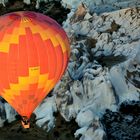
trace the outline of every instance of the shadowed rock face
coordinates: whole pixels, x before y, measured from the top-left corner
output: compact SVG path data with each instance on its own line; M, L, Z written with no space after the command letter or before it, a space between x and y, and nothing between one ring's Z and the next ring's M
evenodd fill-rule
M133 102L125 102L121 104L118 112L113 112L109 110L106 110L105 114L103 115L102 122L104 124L105 130L107 134L108 139L111 140L139 140L140 136L140 126L139 128L140 120L140 102L135 102L131 101Z
M40 8L36 8L36 0L31 0L30 3L31 4L24 3L23 0L10 0L6 3L5 4L5 8L1 3L0 6L0 15L2 15L10 12L17 11L34 11L42 13L51 17L57 21L58 23L62 24L62 23L65 19L66 21L67 15L67 14L71 11L61 6L63 5L59 4L61 3L57 1L44 2L40 2L39 7Z

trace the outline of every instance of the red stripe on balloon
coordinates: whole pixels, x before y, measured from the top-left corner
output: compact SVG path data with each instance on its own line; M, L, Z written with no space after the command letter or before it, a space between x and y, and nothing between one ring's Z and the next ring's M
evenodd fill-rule
M36 84L30 84L29 87L29 94L27 98L26 96L26 100L29 101L27 106L27 110L26 113L27 117L31 117L30 116L32 112L36 106L34 108L33 101L34 99L38 97L36 96L41 96L39 95L38 94L38 83L34 83ZM34 97L32 99L28 98L30 94L31 95Z
M40 66L40 74L44 74L48 72L48 54L47 56L44 42L41 37L39 33L35 34L33 36L34 41L36 42L35 45L37 49L38 55L38 59Z
M33 35L30 29L31 28L25 28L26 36L26 41L27 45L26 48L27 46L28 55L28 59L29 67L37 67L39 64L38 59L38 55L37 50L35 46L35 43L37 42L34 42L33 37Z
M17 70L18 58L18 45L14 44L11 44L9 49L8 64L8 68L9 82L12 83L18 83L18 74Z
M54 47L50 39L49 39L45 41L45 46L47 54L49 59L48 63L49 73L49 79L53 79L55 75L56 69L56 64L57 66L56 60L56 56Z
M26 39L25 35L20 35L19 38L19 47L18 62L18 75L21 76L28 76L29 75L28 66L28 56L29 58L27 51Z
M8 63L7 65L8 61L8 54L6 53L0 53L0 67L1 65L0 70L0 84L2 85L3 89L8 89L9 88L9 84L8 73L7 75L8 71Z
M55 82L59 82L57 81L60 80L59 78L62 72L63 68L63 55L61 46L60 45L55 48L56 56L56 60L57 66L55 78Z
M22 114L20 115L25 116L23 115L27 116L26 115L29 110L28 109L27 102L28 102L27 98L30 93L29 90L22 90L20 91L21 95L19 97L20 100L19 105L21 105Z

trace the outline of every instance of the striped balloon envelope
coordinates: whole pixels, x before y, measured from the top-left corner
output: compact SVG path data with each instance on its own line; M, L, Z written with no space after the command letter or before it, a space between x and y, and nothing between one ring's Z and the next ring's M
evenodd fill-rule
M15 12L4 15L0 17L0 94L20 115L25 117L25 118L29 119L31 115L34 110L50 91L61 78L67 66L68 61L70 52L69 43L67 36L65 32L58 23L49 17L42 14L28 11L22 11L20 12Z

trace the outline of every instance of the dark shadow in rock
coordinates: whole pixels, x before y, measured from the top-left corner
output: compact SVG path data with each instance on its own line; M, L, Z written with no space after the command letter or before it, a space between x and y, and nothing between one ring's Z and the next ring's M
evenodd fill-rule
M20 140L18 139L23 140L45 140L47 136L47 133L42 129L35 125L35 115L33 114L30 120L31 124L31 128L29 129L25 129L21 126L21 122L18 120L15 121L11 123L6 123L4 127L0 128L0 140ZM17 117L18 119L21 117Z
M51 17L56 20L59 24L63 24L61 23L66 20L67 16L67 14L71 11L69 10L64 8L60 3L60 2L53 1L49 2L41 2L40 4L40 8L38 9L35 8L36 4L36 0L31 0L31 4L29 5L26 4L22 1L24 0L9 0L9 2L5 4L6 6L4 7L1 3L0 6L0 15L1 15L12 12L19 11L33 11L42 13Z
M79 128L75 120L72 120L68 122L66 122L62 116L58 113L55 113L56 118L55 127L51 130L48 132L44 130L43 129L38 127L35 123L36 118L35 114L32 114L30 121L31 125L32 126L28 129L24 129L21 125L20 118L20 116L16 115L17 120L11 123L5 122L5 126L1 128L0 129L0 140L35 140L70 140L76 140L76 138L74 136L75 131Z
M135 68L136 69L132 72L129 71L129 69L125 72L127 72L125 77L128 82L129 82L136 87L140 89L140 79L136 78L139 77L140 77L140 72ZM135 66L135 65L134 64L134 66Z
M101 119L101 121L104 126L104 130L105 130L107 134L108 140L140 140L140 126L139 128L140 120L140 101L131 101L129 102L125 102L121 104L118 112L113 112L109 110L107 110Z
M52 140L52 139L55 140L77 140L74 136L75 131L79 128L77 124L73 118L71 121L68 122L66 121L65 120L60 114L61 113L55 113L54 115L56 118L55 127L48 133L47 138L47 139Z
M110 68L115 65L119 64L127 60L127 57L125 56L116 56L112 55L106 56L103 55L96 58L95 56L94 59L98 61L100 65L101 64L103 66L105 66L109 68Z
M40 4L40 8L37 10L35 10L41 13L45 13L43 14L48 15L52 18L55 19L58 23L62 24L62 22L66 20L67 16L67 14L71 11L68 9L64 9L66 8L62 7L61 3L57 1L54 1L50 2L46 2L48 3L42 2Z
M114 20L111 24L111 28L106 31L108 33L112 34L113 32L117 32L120 27L119 23L118 25Z

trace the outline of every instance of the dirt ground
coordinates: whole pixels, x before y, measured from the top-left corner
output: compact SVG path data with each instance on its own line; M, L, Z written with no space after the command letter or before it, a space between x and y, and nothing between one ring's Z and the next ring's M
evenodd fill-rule
M55 114L56 118L55 128L54 128L50 131L48 133L46 129L46 131L41 128L38 127L35 123L35 117L31 117L31 128L27 129L23 129L21 125L20 120L17 119L17 120L9 124L7 123L5 123L5 126L1 128L0 129L0 140L77 140L74 137L74 132L78 129L78 125L76 124L74 120L67 122L62 118L60 114L57 113Z

